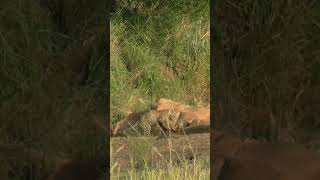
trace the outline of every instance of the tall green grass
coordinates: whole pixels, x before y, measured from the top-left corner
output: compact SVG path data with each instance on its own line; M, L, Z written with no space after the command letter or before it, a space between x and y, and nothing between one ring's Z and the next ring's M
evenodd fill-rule
M71 50L81 46L86 39L83 35L89 31L100 37L101 32L95 30L106 23L100 19L105 16L101 9L103 1L94 3L87 1L62 3L66 12L60 11L60 20L66 19L68 31L62 31L58 26L64 25L55 21L55 17L50 16L59 10L50 7L59 1L14 0L0 2L0 80L1 84L0 95L0 145L9 147L17 145L23 149L15 149L9 152L14 158L26 156L25 158L12 159L1 150L0 154L4 154L1 160L0 178L13 179L44 179L53 169L58 158L66 159L75 158L83 159L94 157L99 153L105 152L105 134L94 124L94 120L104 122L103 114L105 110L105 86L103 81L106 77L104 67L95 68L95 62L100 62L100 58L105 58L105 50L97 44L88 55L92 60L88 83L80 86L74 78L77 74L65 65L81 52L72 53ZM29 149L44 158L38 161L30 158L34 155L21 153ZM89 7L96 6L97 11L92 13ZM93 114L101 115L99 120Z
M319 90L319 74L315 69L319 67L319 26L320 18L318 1L289 1L285 0L277 1L260 1L245 0L241 1L229 1L217 4L218 20L217 30L219 39L216 43L218 54L215 70L217 75L216 84L217 97L219 101L218 118L217 126L225 128L242 135L273 141L282 140L280 134L284 131L289 130L294 141L300 140L294 135L302 128L319 130L319 114L314 110L318 108L320 100L315 92ZM274 118L269 118L271 113Z
M210 72L209 65L209 18L209 1L192 1L188 2L180 1L168 1L164 2L156 1L148 1L144 2L134 1L119 1L119 8L111 17L111 107L111 115L121 112L125 112L131 110L135 111L145 109L158 98L167 98L182 102L194 104L209 103L209 76ZM114 117L111 122L118 121Z
M166 98L193 105L208 104L210 100L209 79L210 71L209 67L210 46L209 41L210 37L209 24L209 1L161 1L157 0L145 1L124 1L118 1L118 10L111 15L110 22L111 26L110 35L111 57L110 61L111 81L111 124L124 117L120 115L130 111L140 111L147 110L158 98ZM161 162L152 158L155 147L150 139L140 139L128 138L129 154L131 161L131 167L123 174L118 174L115 161L111 163L112 170L111 175L112 179L209 179L209 165L207 161L198 159L191 163L186 160L181 164L175 164L166 160ZM141 167L136 170L136 166Z

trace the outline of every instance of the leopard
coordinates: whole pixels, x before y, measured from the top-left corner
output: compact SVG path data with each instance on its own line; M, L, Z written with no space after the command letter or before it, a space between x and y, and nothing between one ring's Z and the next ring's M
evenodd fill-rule
M178 113L176 112L172 109L166 109L162 110L152 110L148 112L143 115L142 116L137 126L144 136L150 136L152 133L153 128L156 128L153 130L158 131L167 131L173 129L172 125L176 124L176 120L178 119Z

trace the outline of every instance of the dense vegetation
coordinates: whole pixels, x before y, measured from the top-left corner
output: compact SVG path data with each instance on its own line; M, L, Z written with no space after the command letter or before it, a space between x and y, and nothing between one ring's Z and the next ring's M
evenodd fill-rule
M124 113L130 111L145 110L154 102L159 98L167 98L191 104L209 104L209 83L210 67L209 65L210 47L209 43L210 37L209 25L210 15L209 1L155 1L118 1L118 9L112 14L110 22L111 24L110 36L111 50L111 111L112 122L117 121L120 113Z
M110 61L111 85L110 119L112 123L122 119L127 111L143 111L160 98L166 98L193 105L208 105L210 101L210 65L210 4L208 0L172 1L150 0L152 1L118 0L115 11L111 14L110 25L110 35L111 57ZM125 169L125 173L118 173L116 162L111 162L112 179L209 179L209 153L205 159L196 159L190 162L186 160L181 164L175 164L170 160L163 162L154 162L155 167L145 163L150 155L160 145L150 139L138 139L132 138L128 141L130 145L128 162L131 168ZM142 168L135 168L135 164L143 164ZM181 152L180 156L183 157L187 155ZM167 150L171 151L169 145Z
M47 174L53 170L56 159L83 158L95 157L100 152L106 154L104 132L95 125L93 114L101 118L97 120L104 124L106 102L105 95L105 53L104 43L106 7L105 1L91 1L31 0L0 1L0 80L1 84L0 95L0 142L1 146L0 175L1 179L31 179L35 180L46 178Z
M105 22L106 10L103 0L94 1L58 0L12 0L0 2L0 122L0 142L1 146L0 175L1 179L44 179L53 168L57 159L84 158L105 154L105 131L96 126L95 120L103 123L106 109L105 72L104 66L106 54L104 47ZM284 140L282 134L288 132L291 139L296 142L309 141L319 137L320 79L319 69L320 65L319 45L320 1L283 0L275 1L234 0L219 2L216 7L218 23L214 31L218 38L210 46L216 46L216 63L213 69L216 73L214 89L218 99L216 126L242 135L267 140ZM138 1L132 0L117 0L110 19L111 72L111 107L110 122L119 121L121 113L145 109L158 98L168 98L190 104L208 104L210 100L209 81L210 70L209 65L210 48L209 13L209 1L190 0L165 1L155 0ZM145 176L157 177L152 169L145 172ZM178 169L176 174L184 178L183 172ZM158 174L160 178L169 176ZM208 169L204 169L207 176Z
M319 118L320 99L319 92L320 76L319 72L320 64L319 44L320 36L319 24L320 20L320 1L300 1L296 0L264 1L242 0L236 1L219 2L216 7L218 24L215 32L218 37L214 43L216 47L216 61L214 69L217 75L215 80L218 103L216 107L217 113L217 127L226 129L244 136L248 136L270 141L288 141L299 142L319 138L320 127Z

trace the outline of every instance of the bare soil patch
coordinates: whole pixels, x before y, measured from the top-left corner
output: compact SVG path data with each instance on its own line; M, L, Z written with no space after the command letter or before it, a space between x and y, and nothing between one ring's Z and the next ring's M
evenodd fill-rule
M191 161L195 159L207 159L209 165L210 145L210 133L198 133L200 134L180 135L173 135L167 138L155 137L112 137L111 140L112 153L111 156L113 162L110 166L114 166L115 172L124 172L131 168L139 168L139 166L135 166L131 163L131 159L134 158L132 152L132 145L129 141L139 142L149 144L150 149L143 153L146 162L149 166L153 166L155 162L157 165L171 161L178 164L187 161ZM137 146L140 144L136 144Z

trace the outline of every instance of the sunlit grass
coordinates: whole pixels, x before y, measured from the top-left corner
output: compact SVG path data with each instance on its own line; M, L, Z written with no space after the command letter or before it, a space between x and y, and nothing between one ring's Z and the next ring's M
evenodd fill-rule
M121 112L126 112L130 110L136 111L145 109L158 98L169 98L174 100L191 104L205 103L209 104L209 74L210 76L209 63L210 50L209 41L209 1L199 2L195 8L206 7L196 12L189 13L175 9L179 6L183 7L188 5L182 2L171 2L166 4L167 8L159 7L162 11L153 11L154 6L149 7L147 3L136 3L132 2L132 6L142 6L141 13L134 16L122 16L121 10L115 13L111 16L111 85L111 117L115 114ZM128 4L124 3L123 6L129 9L133 8ZM144 16L143 11L153 16ZM119 120L112 118L113 122Z

